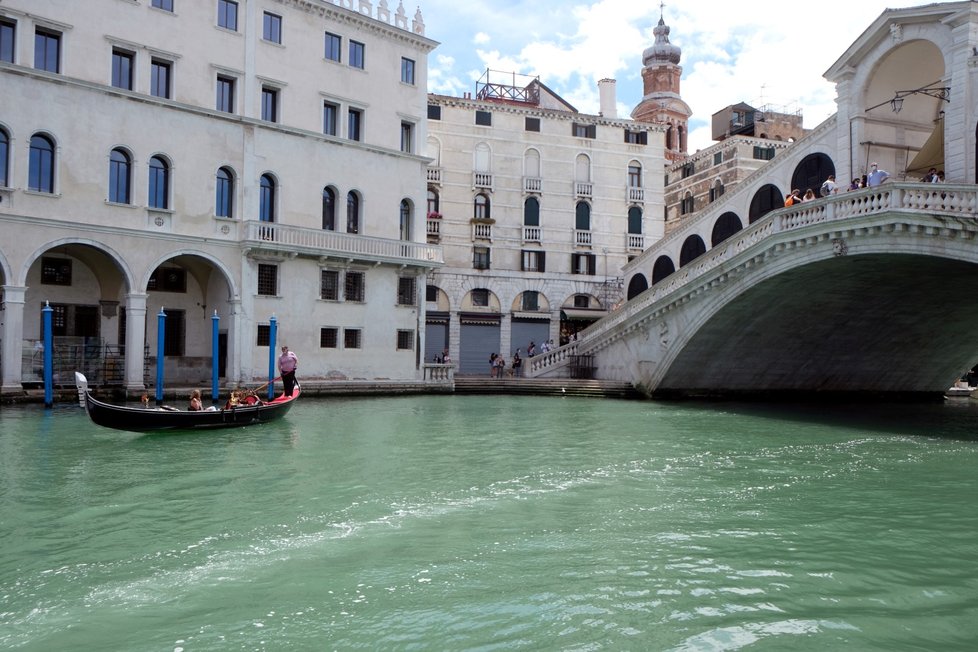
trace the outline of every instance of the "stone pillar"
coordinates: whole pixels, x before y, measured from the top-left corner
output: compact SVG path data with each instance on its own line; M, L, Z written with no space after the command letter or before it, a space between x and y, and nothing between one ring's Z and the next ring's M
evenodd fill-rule
M241 339L244 335L245 328L243 316L242 303L240 299L232 299L227 302L230 319L230 323L227 340L228 344L226 377L225 381L229 387L239 386L242 382L242 358L243 344Z
M502 314L500 322L500 349L499 353L504 356L507 364L511 363L512 354L515 352L515 348L511 348L512 330L512 314L507 312Z
M23 393L22 379L22 355L25 299L27 287L6 285L2 287L5 309L3 314L4 322L0 337L2 337L2 386L0 386L0 394L18 394Z
M131 293L126 295L125 374L124 384L127 392L140 392L144 390L145 358L144 359L147 302L148 295L143 293Z

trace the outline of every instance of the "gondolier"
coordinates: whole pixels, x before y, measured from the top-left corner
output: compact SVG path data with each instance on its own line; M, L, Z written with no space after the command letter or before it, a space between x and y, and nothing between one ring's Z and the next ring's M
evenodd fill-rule
M298 363L297 356L286 346L281 347L282 354L279 356L278 365L281 375L284 391L284 396L291 396L293 392L296 382L295 373Z

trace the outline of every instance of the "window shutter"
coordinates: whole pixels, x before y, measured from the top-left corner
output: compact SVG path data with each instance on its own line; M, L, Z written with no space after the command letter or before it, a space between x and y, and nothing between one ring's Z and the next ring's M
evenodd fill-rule
M541 250L538 254L538 269L537 271L541 272L545 272L545 252Z

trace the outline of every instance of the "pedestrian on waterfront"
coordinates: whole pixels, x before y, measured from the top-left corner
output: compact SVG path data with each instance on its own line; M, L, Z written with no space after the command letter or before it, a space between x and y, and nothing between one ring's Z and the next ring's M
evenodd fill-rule
M829 175L826 180L822 185L820 189L820 194L823 198L838 192L838 187L834 175Z
M549 341L543 341L540 348L541 349L541 353L546 353L550 351Z
M496 359L498 355L497 353L492 353L489 358L490 372L490 377L495 379L496 375Z
M191 394L188 409L190 411L202 411L203 409L201 398L201 393L199 389L194 389Z
M282 352L278 360L278 364L283 384L283 396L292 396L296 382L295 373L298 363L297 355L286 346L281 346Z
M446 348L443 352L442 357L442 364L451 364L451 358L449 352L450 351Z
M532 340L528 347L528 357L532 357L536 355L536 348L535 344Z
M514 377L519 377L521 373L522 360L520 356L520 351L521 350L517 349L513 356L512 361L512 368Z
M497 354L494 364L495 368L495 376L497 379L504 377L505 365L505 358L501 354Z
M889 173L879 168L877 163L873 162L870 167L870 172L866 178L867 180L868 187L877 187L879 186L890 177Z

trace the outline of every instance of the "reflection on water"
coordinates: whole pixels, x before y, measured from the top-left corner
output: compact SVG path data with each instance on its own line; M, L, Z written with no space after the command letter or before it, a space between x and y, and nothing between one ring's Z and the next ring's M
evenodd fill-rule
M816 406L669 403L527 397L416 397L303 401L280 423L209 433L141 435L98 429L76 407L0 409L0 647L31 650L420 649L642 649L673 650L802 649L969 649L978 638L976 473L978 410L968 401L940 405Z

